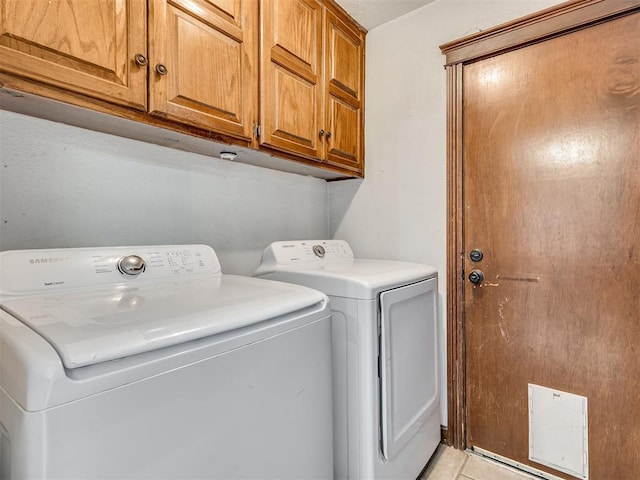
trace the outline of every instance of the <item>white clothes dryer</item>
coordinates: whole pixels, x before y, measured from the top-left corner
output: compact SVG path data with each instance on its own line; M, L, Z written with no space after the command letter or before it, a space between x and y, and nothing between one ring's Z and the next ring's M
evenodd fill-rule
M331 326L327 298L322 293L303 287L247 277L222 274L216 252L204 245L160 246L6 251L0 254L0 478L7 479L243 479L326 479L332 477L331 378Z
M338 240L275 242L265 249L255 276L307 286L321 291L329 295L333 319L334 436L334 474L336 479L399 480L413 480L417 478L440 442L439 393L438 387L436 318L437 272L431 267L408 262L356 259L347 242Z

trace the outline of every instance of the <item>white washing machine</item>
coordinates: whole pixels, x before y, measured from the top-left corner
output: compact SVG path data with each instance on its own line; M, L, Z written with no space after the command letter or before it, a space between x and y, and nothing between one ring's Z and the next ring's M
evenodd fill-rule
M329 295L333 317L334 432L335 479L377 479L413 480L417 478L440 442L439 393L438 387L436 317L437 273L435 269L419 264L391 261L355 259L350 245L340 240L275 242L265 249L256 276L307 286L321 291Z
M308 288L253 278L222 274L214 250L202 245L6 251L0 254L0 479L97 479L326 479L332 476L331 322L326 295Z

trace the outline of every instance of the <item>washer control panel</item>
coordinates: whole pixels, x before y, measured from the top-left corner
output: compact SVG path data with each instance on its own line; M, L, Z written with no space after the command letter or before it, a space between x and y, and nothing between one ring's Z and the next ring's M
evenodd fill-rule
M212 275L221 275L220 263L214 251L207 245L177 245L175 246L150 246L21 250L0 252L0 295L11 295L78 288L84 288L120 284L133 284L137 282L205 274Z

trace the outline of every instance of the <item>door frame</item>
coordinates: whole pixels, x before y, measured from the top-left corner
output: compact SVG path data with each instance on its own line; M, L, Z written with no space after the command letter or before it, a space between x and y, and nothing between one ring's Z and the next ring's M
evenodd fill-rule
M448 444L459 449L467 448L466 427L465 317L464 306L464 203L463 180L464 176L463 125L463 69L464 65L566 34L571 32L640 11L640 0L572 0L550 8L440 46L442 53L446 55L447 107L447 326L447 357L448 423L445 435Z

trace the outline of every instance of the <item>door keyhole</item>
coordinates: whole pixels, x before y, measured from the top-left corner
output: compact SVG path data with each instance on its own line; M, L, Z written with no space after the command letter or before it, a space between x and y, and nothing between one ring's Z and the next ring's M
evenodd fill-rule
M480 262L483 258L483 254L482 250L478 249L473 249L470 253L469 255L470 259L474 262Z

